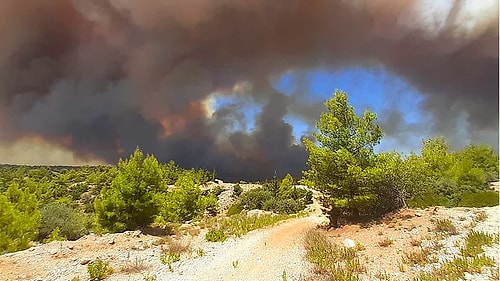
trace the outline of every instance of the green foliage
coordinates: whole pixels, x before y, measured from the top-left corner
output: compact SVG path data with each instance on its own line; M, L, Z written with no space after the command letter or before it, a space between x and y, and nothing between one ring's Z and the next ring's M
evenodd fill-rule
M233 186L233 195L234 197L238 197L242 194L243 190L243 188L238 184L237 184Z
M118 166L118 175L114 178L110 187L104 187L101 191L100 198L96 200L94 204L99 223L105 228L113 232L117 232L134 229L140 226L145 226L151 223L158 211L153 198L154 193L163 190L162 170L156 158L148 155L145 159L141 150L136 149L129 159L119 161Z
M227 216L231 216L233 215L240 214L243 209L243 205L239 202L235 202L237 203L232 204L228 209L226 213Z
M420 274L413 280L418 281L431 281L448 280L452 281L465 280L465 272L472 273L480 273L483 267L488 266L495 266L495 261L491 258L484 255L476 256L472 258L461 257L457 257L451 260L444 263L438 268L434 269L430 272L425 272Z
M91 280L94 281L103 280L108 276L113 273L113 268L108 264L110 263L99 258L97 258L97 259L91 262L87 265L87 271Z
M435 226L435 231L444 233L454 235L458 234L458 231L452 221L448 219L438 219L434 222Z
M205 237L207 241L212 242L222 242L226 240L228 238L222 230L210 230L206 233Z
M44 241L45 243L49 243L53 241L62 241L66 240L66 237L62 236L61 235L58 227L56 227Z
M29 243L37 236L38 228L40 224L40 214L38 210L38 202L34 195L28 191L19 189L18 184L12 183L4 193L0 195L0 254L7 252L11 252L25 249L29 247Z
M401 161L398 155L391 154L376 156L373 150L375 145L379 143L383 135L382 131L376 123L376 114L366 110L362 116L357 116L353 108L348 102L346 93L336 90L334 97L328 100L325 104L327 111L321 114L320 118L316 125L319 131L313 134L317 142L309 139L304 139L304 144L309 154L307 163L311 169L304 172L302 181L307 185L317 189L324 194L323 205L329 210L330 224L337 227L339 218L352 218L377 215L399 208L405 204L393 204L399 196L401 185L397 177L393 175ZM382 204L380 208L375 204Z
M270 191L266 189L262 188L256 188L258 189L253 189L246 192L241 195L240 200L240 201L244 208L248 210L257 209L263 209L263 205L265 201L271 200L274 198L274 194Z
M195 178L193 178L191 173L183 173L178 179L173 190L165 193L159 193L155 196L159 206L160 206L159 215L156 220L157 223L164 224L167 222L183 222L202 215L205 209L212 213L216 213L218 205L217 199L213 195L206 197L202 195L201 190Z
M86 223L84 215L79 211L66 204L57 202L53 202L45 205L40 209L41 219L41 223L39 231L38 240L43 240L48 238L54 230L58 229L60 236L70 240L76 240L89 232L86 228Z
M464 257L473 257L478 255L484 252L482 246L492 246L494 242L498 243L498 236L496 236L482 232L478 232L474 230L470 231L465 239L465 246L459 250Z
M217 227L225 233L229 235L235 235L239 237L246 234L251 231L257 229L263 228L274 224L280 221L290 218L295 217L294 215L284 215L286 214L275 215L267 214L259 216L252 216L250 217L243 213L242 214L234 215L223 219L219 223Z
M242 194L240 198L241 205L247 210L260 209L282 214L289 214L296 213L305 208L307 204L312 203L312 192L301 188L297 188L293 183L293 178L289 174L281 181L275 179L265 184L260 188L250 190Z
M460 201L459 200L458 206L467 207L488 207L497 206L499 203L499 193L492 191L488 191L470 192L466 192L462 193Z

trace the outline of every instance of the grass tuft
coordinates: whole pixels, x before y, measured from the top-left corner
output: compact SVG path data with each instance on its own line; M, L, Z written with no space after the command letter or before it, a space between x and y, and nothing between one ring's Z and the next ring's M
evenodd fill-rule
M359 274L366 271L365 267L361 263L356 250L351 248L341 247L331 242L325 234L317 231L311 231L306 234L305 242L306 254L307 259L315 265L316 272L332 280L347 280L351 281L356 280L360 280Z
M455 225L453 224L451 220L447 219L439 219L434 222L435 226L435 231L448 234L450 235L454 235L458 234L458 230L457 230Z

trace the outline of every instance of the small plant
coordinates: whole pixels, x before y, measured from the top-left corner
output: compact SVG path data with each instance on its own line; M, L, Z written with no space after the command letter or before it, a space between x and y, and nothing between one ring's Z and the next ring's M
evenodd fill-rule
M151 275L150 273L146 273L143 277L143 280L146 281L156 281L157 279L155 275Z
M233 268L237 268L239 264L239 260L236 260L232 262L232 264Z
M243 191L242 187L238 184L237 184L233 186L233 196L236 197L240 196L241 195Z
M282 281L287 281L287 277L286 270L283 270L282 277Z
M493 235L488 234L483 232L478 232L474 230L470 231L465 239L465 246L460 249L461 254L466 257L473 257L479 254L484 252L481 246L490 246L494 243L498 243L498 237Z
M81 281L80 277L76 276L72 278L71 281Z
M404 262L400 262L398 267L400 272L405 272L406 270L404 264Z
M387 247L393 244L393 240L389 238L386 237L384 240L378 242L378 245L382 247Z
M214 242L222 242L226 240L228 238L222 230L210 230L206 233L205 237L207 241Z
M105 279L107 276L113 273L113 269L112 268L107 261L103 261L102 259L98 258L92 262L88 264L87 269L89 276L92 281L96 281Z
M458 234L458 232L455 226L450 219L439 219L435 221L435 231L445 233L450 235L454 235Z
M431 250L428 248L423 248L421 247L420 249L416 251L404 252L403 261L404 263L414 265L420 265L422 266L436 261L436 258L431 256Z
M179 255L180 257L180 254L186 253L191 251L191 245L190 247L189 243L185 243L181 241L173 240L169 240L169 242L167 242L168 246L168 248L166 249L162 248L162 252L165 253L171 254L174 253Z
M179 253L175 253L171 252L173 253L163 254L160 257L160 261L164 264L171 264L180 260L180 255Z
M144 263L145 262L137 257L136 257L134 262L127 262L125 266L122 267L120 271L130 274L133 273L138 273L147 269L149 267Z
M380 280L385 280L389 281L391 279L390 277L390 273L389 275L386 271L382 271L377 273L376 272L375 277Z
M474 216L474 221L477 222L481 222L485 221L488 217L487 213L483 211L479 211L478 213L477 211L475 218Z
M198 248L196 251L196 252L198 256L199 257L203 257L205 254L204 250L202 249L204 248Z

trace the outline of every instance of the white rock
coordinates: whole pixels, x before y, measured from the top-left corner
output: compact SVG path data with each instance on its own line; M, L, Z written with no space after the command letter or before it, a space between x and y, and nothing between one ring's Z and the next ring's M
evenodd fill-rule
M343 242L344 246L348 248L353 248L357 245L356 244L352 239L346 238Z

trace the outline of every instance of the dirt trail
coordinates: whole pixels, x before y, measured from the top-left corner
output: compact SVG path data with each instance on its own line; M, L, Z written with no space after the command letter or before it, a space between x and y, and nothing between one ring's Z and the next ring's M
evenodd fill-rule
M313 212L307 217L291 219L272 227L252 232L240 239L221 244L212 251L208 257L190 260L179 266L176 271L183 274L173 280L239 280L243 281L248 280L282 280L285 274L287 280L297 280L308 275L310 265L305 261L304 254L303 239L307 231L315 228L323 220L319 206L316 200L312 206ZM172 276L167 277L172 280Z

